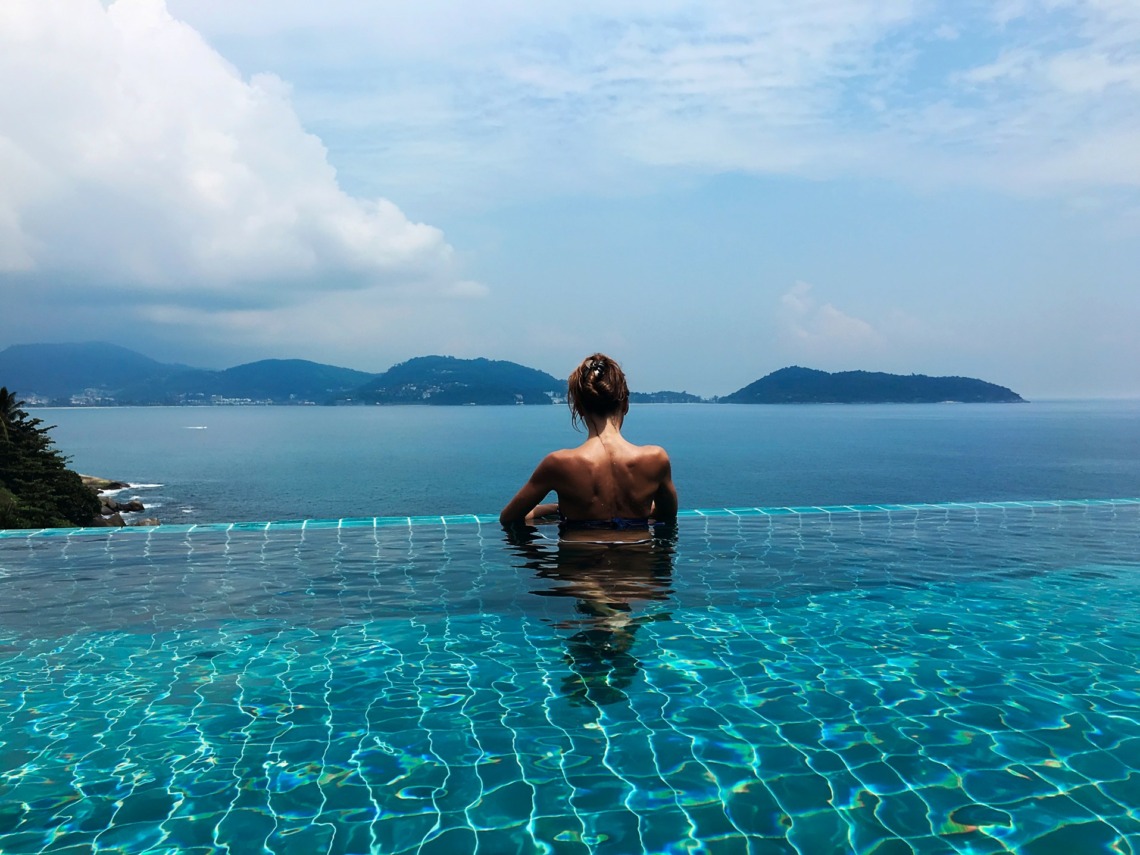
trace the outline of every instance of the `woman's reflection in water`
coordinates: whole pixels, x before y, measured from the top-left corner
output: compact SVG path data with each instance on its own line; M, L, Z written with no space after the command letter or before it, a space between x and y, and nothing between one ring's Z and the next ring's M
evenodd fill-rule
M565 532L559 540L557 526L514 525L506 529L508 541L527 566L549 584L531 592L538 596L574 598L576 616L553 624L558 629L576 630L567 638L565 660L572 672L562 680L562 691L574 705L603 706L627 699L625 692L641 666L632 649L639 629L646 623L670 619L670 614L654 604L667 601L672 593L671 578L677 531L675 522L640 530Z

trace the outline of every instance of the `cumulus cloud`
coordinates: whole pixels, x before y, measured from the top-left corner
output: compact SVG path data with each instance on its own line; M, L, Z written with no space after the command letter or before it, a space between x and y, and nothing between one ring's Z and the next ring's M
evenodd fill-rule
M321 140L304 129L293 107L290 86L272 74L242 75L187 24L173 18L161 0L5 0L0 13L0 127L0 273L18 274L47 288L89 281L130 292L160 316L164 307L205 308L223 303L237 309L308 302L314 289L364 291L388 285L473 297L485 289L457 277L451 249L438 229L411 221L385 198L357 199L342 190Z
M841 360L865 356L881 351L885 339L869 322L841 311L830 302L823 302L816 296L812 284L797 281L781 298L779 315L784 343L792 355L810 362Z
M775 312L778 348L782 359L813 367L831 370L871 369L908 373L930 366L932 371L945 373L960 370L956 366L985 352L975 331L963 329L958 321L936 311L917 315L897 305L881 306L866 317L857 316L824 296L811 283L799 281L782 294Z

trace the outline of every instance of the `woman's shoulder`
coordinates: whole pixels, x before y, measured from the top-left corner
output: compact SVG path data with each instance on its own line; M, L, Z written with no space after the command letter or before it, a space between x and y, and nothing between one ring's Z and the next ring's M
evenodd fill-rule
M658 472L671 466L668 455L664 448L656 445L642 445L640 446L633 446L632 461L642 471L647 473L654 473ZM656 473L650 476L656 478Z
M544 459L555 461L563 461L572 459L581 455L582 451L580 446L575 448L564 448L554 450L548 453Z
M575 460L581 456L580 449L570 448L565 448L552 451L546 454L539 465L544 468L551 470L563 469L567 466L572 464Z

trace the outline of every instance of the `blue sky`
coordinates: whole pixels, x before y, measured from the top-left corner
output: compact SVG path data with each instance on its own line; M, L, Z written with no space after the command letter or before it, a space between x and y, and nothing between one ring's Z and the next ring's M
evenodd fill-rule
M634 388L725 394L783 365L978 376L1030 397L1140 395L1140 37L1140 5L1133 0L786 0L775 2L609 0L574 4L253 0L5 0L0 21L0 343L110 339L163 359L216 368L269 357L298 357L372 371L427 352L509 359L563 375L593 349L608 351L625 365Z

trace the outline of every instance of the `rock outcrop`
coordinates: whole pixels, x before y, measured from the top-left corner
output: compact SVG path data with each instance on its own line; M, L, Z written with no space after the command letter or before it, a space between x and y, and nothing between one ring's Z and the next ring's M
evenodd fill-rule
M122 527L127 525L152 526L160 524L156 518L148 518L127 522L121 514L126 513L143 513L146 509L144 504L136 498L122 503L108 493L131 487L129 483L85 475L81 475L84 484L97 494L101 502L100 513L89 523L93 527Z

